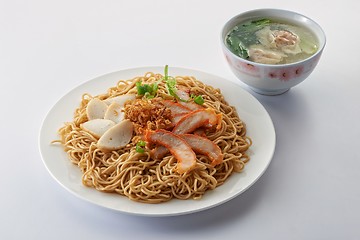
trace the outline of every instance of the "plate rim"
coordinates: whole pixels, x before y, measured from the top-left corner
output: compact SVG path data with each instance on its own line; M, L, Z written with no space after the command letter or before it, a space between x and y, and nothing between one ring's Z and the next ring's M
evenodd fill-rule
M42 161L48 172L57 183L73 195L87 202L103 208L112 210L130 215L158 217L169 216L175 216L189 214L206 210L218 206L227 202L242 194L257 182L266 171L272 160L275 152L276 144L276 134L274 125L271 117L261 102L235 82L208 72L182 67L172 67L168 69L171 71L183 71L190 72L187 74L195 77L200 80L195 74L204 75L213 78L217 78L226 81L228 84L236 86L241 92L243 94L252 101L256 103L260 109L267 118L268 123L271 127L270 131L272 135L272 144L270 147L270 153L268 156L268 160L261 170L253 180L253 181L241 190L223 200L195 209L191 209L180 211L156 213L154 212L137 212L126 210L104 205L98 202L95 202L70 188L57 178L45 159L43 149L43 135L44 127L50 116L59 104L63 101L72 93L92 83L96 83L102 79L116 75L129 72L139 72L135 77L140 76L139 74L144 74L149 71L157 73L159 69L163 69L163 66L146 66L142 67L137 67L118 70L103 74L82 82L68 91L53 104L46 114L41 124L41 125L38 137L38 145ZM104 194L108 195L110 193L103 193L93 188L88 189L98 194ZM149 206L145 203L140 203L129 200L130 201L143 206ZM185 201L183 200L173 199L170 201ZM81 184L81 177L79 181L83 188L87 188ZM185 200L188 201L200 201L198 200ZM159 205L164 205L167 203L160 203ZM72 164L79 171L81 170ZM229 179L223 184L225 185L229 180ZM104 88L103 92L107 90ZM113 86L109 85L108 88ZM78 96L79 99L82 96ZM72 109L73 112L76 109ZM127 197L121 196L127 199ZM235 105L231 103L230 105ZM224 90L219 87L223 91Z

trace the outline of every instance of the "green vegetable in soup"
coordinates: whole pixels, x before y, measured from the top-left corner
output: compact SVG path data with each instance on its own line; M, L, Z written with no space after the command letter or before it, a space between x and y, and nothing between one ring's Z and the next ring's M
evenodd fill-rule
M247 20L235 26L226 36L225 43L229 50L239 57L255 62L266 64L283 64L296 62L307 58L314 54L318 49L318 43L315 35L310 30L303 26L290 24L289 23L277 21L272 19L264 18L260 19Z
M234 35L229 35L227 39L227 42L230 49L233 52L237 55L245 59L249 57L248 52L248 50L243 44L239 37L238 37Z
M254 35L254 32L261 29L266 26L269 25L270 21L269 19L258 19L260 20L255 20L251 21L235 26L233 30L229 33L226 39L227 46L228 46L230 50L239 56L245 59L249 57L248 51L248 47L249 45L258 43L258 41L256 35Z

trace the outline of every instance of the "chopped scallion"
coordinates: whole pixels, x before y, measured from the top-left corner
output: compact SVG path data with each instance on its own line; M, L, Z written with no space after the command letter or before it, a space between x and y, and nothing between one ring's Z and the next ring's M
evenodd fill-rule
M145 152L144 147L146 146L146 142L141 140L137 142L136 147L136 152L143 153Z
M199 96L194 97L194 102L200 105L204 104L204 100L202 96L201 95L197 95Z

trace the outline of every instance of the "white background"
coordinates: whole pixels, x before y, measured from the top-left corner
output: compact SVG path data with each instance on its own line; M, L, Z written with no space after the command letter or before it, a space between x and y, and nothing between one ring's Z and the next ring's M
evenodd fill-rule
M173 1L157 0L153 1L87 0L40 1L0 0L0 102L1 106L0 225L0 239L164 239L301 239L360 239L360 129L359 60L360 44L358 3L354 0L332 1L284 1L276 0L270 1ZM220 29L228 19L241 12L256 8L280 8L299 12L317 21L323 28L327 36L327 45L317 67L308 79L285 94L271 97L255 94L239 82L241 86L255 96L264 106L272 117L277 135L277 145L273 160L266 172L257 183L244 193L227 203L212 209L193 214L175 217L155 218L124 215L87 203L64 190L48 173L42 162L38 148L38 136L42 122L50 108L64 95L74 87L90 79L109 72L135 67L168 65L205 71L234 81L238 81L226 64L220 46Z

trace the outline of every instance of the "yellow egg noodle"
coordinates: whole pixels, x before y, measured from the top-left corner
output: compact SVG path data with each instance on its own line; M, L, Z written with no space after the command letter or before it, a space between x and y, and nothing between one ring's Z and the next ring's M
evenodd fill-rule
M157 96L164 99L174 99L169 93L163 80L163 75L149 72L144 75L128 80L120 80L117 85L108 89L107 93L96 96L83 94L80 105L75 112L73 121L65 123L59 130L60 139L53 142L62 145L72 163L79 167L82 172L82 183L86 186L95 188L99 191L123 195L134 201L149 203L159 203L168 201L174 198L179 199L200 199L206 192L223 184L233 172L241 172L250 158L246 152L251 144L251 140L246 134L246 126L239 117L234 107L228 105L220 91L190 76L175 76L177 86L185 87L203 98L205 108L211 108L222 115L220 127L217 131L207 131L205 136L219 146L223 155L223 160L220 164L213 166L207 156L196 153L196 167L182 174L176 171L177 159L169 153L161 159L153 159L150 151L140 152L136 150L136 140L141 138L134 133L133 141L122 148L108 152L100 150L97 146L98 138L81 128L81 124L87 121L86 108L91 99L96 98L103 100L126 94L137 94L136 83L150 84L158 83Z

